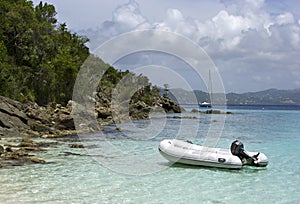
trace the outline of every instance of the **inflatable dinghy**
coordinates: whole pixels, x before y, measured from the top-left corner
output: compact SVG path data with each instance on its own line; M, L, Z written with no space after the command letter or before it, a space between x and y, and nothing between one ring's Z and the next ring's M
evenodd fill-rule
M264 153L258 152L249 152L244 150L244 146L241 142L237 140L232 143L230 150L226 149L207 147L194 144L188 141L184 141L174 139L170 140L164 140L160 142L159 147L159 151L162 156L171 162L192 165L202 166L223 168L232 169L240 169L246 165L251 166L262 167L266 167L268 163L268 159Z

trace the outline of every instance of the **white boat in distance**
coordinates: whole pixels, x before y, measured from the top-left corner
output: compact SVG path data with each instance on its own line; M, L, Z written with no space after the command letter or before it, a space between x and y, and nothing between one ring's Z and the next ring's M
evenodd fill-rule
M212 94L212 83L211 76L211 72L209 69L209 77L208 88L210 100L212 102L207 102L205 101L201 103L197 103L199 104L199 107L204 108L212 108L213 95Z
M199 106L205 108L211 108L212 107L211 103L205 102L201 103L199 103Z
M213 167L223 168L230 169L241 169L245 165L261 167L265 167L268 163L268 159L265 154L257 152L248 152L243 149L243 144L237 140L233 142L230 149L225 149L208 147L192 144L191 142L173 139L171 140L167 139L160 142L159 147L159 151L162 156L171 162L176 163L191 165Z

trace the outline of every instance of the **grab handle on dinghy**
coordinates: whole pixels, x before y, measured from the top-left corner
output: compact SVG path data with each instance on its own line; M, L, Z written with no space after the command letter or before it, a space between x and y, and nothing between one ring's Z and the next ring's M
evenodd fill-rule
M193 144L193 142L189 140L186 140L187 143L192 144Z

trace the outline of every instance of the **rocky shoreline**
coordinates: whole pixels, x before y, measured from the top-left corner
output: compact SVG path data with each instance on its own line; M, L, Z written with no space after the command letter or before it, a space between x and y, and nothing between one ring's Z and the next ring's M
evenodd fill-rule
M71 101L65 106L58 104L50 104L46 107L40 106L33 102L27 102L23 103L1 96L0 97L0 167L12 166L37 163L43 164L47 162L34 156L36 152L44 151L43 147L48 147L58 145L58 142L36 142L35 140L47 139L48 138L54 139L58 138L67 137L77 138L77 132L74 123L72 108L73 107L75 102ZM165 97L157 97L151 107L143 102L139 101L136 103L130 105L130 114L131 119L149 119L149 113L153 106L162 109L168 113L179 113L184 110L175 102ZM99 102L95 102L95 109L93 114L97 119L97 127L90 127L88 123L90 121L85 121L87 127L84 131L89 132L100 130L105 126L114 124L116 121L116 116L113 116L111 108L106 104L100 104ZM69 148L83 148L82 144L69 144ZM130 118L121 114L117 116L117 117L123 121Z
M84 131L84 133L93 132L101 130L106 126L110 126L131 119L135 120L142 119L149 119L149 113L160 113L163 111L167 113L180 113L186 111L175 102L167 98L162 96L154 98L153 102L150 106L141 101L129 105L129 114L122 114L122 111L117 113L112 113L112 109L108 103L94 102L94 111L87 112L84 107L73 101L69 101L66 106L59 104L50 104L47 106L40 106L33 102L28 102L22 103L0 95L0 168L10 166L18 166L26 164L32 164L37 163L44 164L48 162L36 157L38 153L45 151L46 148L53 147L67 143L68 148L85 148L79 141L77 131ZM191 113L200 114L233 114L230 112L222 112L218 110L208 110L204 112L197 110L192 110ZM80 123L84 128L79 130L75 128L74 119L75 115L91 114L82 118ZM193 116L183 117L185 116L166 116L176 119L196 119L197 117ZM93 116L96 118L96 124L88 120ZM66 152L72 154L71 149L66 149ZM114 131L122 131L117 126Z

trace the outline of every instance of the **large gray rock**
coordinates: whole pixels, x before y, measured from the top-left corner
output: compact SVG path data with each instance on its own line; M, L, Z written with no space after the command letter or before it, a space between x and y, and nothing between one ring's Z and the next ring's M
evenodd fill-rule
M14 116L1 112L0 113L0 125L1 127L11 129L11 128L20 129L29 129L29 126L23 121L18 117Z
M163 108L166 111L164 112L171 113L180 113L184 111L176 102L166 97L162 97L164 96L157 98L156 99L153 105L155 106L159 106Z
M5 97L1 96L0 97L0 127L6 129L15 130L15 132L18 132L18 130L29 129L28 123L28 119L27 115L23 112L22 111L22 105L21 103Z
M71 115L61 114L55 119L56 126L55 124L55 126L57 129L62 130L75 130L75 127L73 117Z
M4 147L0 145L0 156L5 152Z
M38 106L36 103L32 102L28 102L23 105L24 107L24 113L31 119L42 122L42 123L47 124L49 123L49 116L45 107Z
M27 122L28 122L28 118L26 114L23 111L22 113L21 107L22 107L20 103L16 101L14 101L5 97L0 96L0 114L1 112L0 119L0 126L2 121L2 125L6 125L9 127L11 127L12 126L8 124L12 122L17 122L16 126L25 127L25 126L28 127ZM21 123L19 122L20 120L21 122Z

